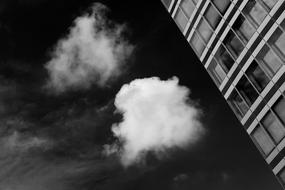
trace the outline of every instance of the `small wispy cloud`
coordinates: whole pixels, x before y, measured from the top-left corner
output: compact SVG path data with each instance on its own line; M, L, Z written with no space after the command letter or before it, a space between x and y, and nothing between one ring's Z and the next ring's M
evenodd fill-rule
M118 111L122 113L123 117L122 123L114 124L112 128L113 134L117 138L118 142L111 145L105 145L105 154L119 153L123 165L128 166L133 164L142 162L146 153L150 151L155 153L158 158L162 158L167 151L172 148L185 148L198 141L205 130L199 120L200 111L188 97L190 92L188 88L179 85L177 77L164 81L155 77L150 78L137 79L123 86L116 96L115 101L115 105Z
M70 89L76 90L81 89L87 89L94 84L100 86L104 86L112 79L116 78L122 73L122 69L126 60L132 54L133 47L124 37L123 33L126 31L125 25L115 23L107 19L105 15L108 8L102 4L98 3L95 3L92 8L90 14L86 14L75 19L73 26L70 29L69 34L58 42L55 48L51 59L45 66L49 74L49 78L47 82L46 87L56 93L60 93Z

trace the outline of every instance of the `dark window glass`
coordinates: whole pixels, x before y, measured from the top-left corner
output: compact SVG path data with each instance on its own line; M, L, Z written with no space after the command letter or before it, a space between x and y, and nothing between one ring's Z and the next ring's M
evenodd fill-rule
M252 20L253 20L256 25L259 26L265 18L268 13L266 11L256 0L249 0L244 9L243 8L243 13L247 16Z
M215 55L215 56L219 63L223 68L226 72L228 72L234 63L234 61L231 56L228 52L224 47L222 44L221 44Z
M253 139L254 141L257 145L262 151L265 155L269 155L269 154L273 149L275 145L274 144L274 143L270 137L264 129L259 125L258 125L252 134Z
M224 41L223 41L226 46L236 58L237 58L244 48L243 44L241 42L235 34L230 30L226 37L225 37Z
M285 33L278 27L272 35L269 40L270 45L272 45L277 48L280 53L281 53L284 59L285 55Z
M186 17L183 12L179 7L177 11L177 12L174 18L178 25L181 31L183 32L185 27L186 27L186 25L188 21L187 17Z
M212 60L208 68L208 70L210 73L210 75L214 80L218 86L219 86L224 79L225 79L226 75L225 71L222 68L215 60L216 59L212 59Z
M265 44L261 51L259 53L257 57L257 58L261 64L260 65L271 77L279 70L282 65L282 63L279 57Z
M262 123L264 127L268 132L274 140L277 144L278 143L282 140L285 135L285 129L281 122L278 119L270 110L264 117L262 121L260 122Z
M221 19L221 17L218 12L213 6L214 5L210 4L209 5L206 10L204 14L204 16L207 20L213 29L215 29L216 28L218 24Z
M182 0L180 5L182 9L188 18L190 18L195 8L195 4L191 1L193 0Z
M212 30L206 20L202 18L199 23L198 27L198 31L201 35L205 42L206 43L208 42L212 34Z
M194 32L193 37L192 37L190 42L193 48L195 49L198 56L202 56L201 55L205 47L205 45L200 37L197 32Z
M269 82L270 80L256 62L255 60L254 60L249 67L246 72L247 75L250 81L252 82L259 92L261 92L266 86Z
M223 14L225 13L231 2L230 0L212 0L215 5L219 11Z
M235 32L239 35L244 42L247 43L255 32L256 30L248 20L246 19L241 15L240 15L235 22L232 28L233 28Z
M163 3L167 9L169 8L171 1L172 0L163 0Z
M242 119L244 115L245 115L249 108L245 101L242 98L237 92L238 91L234 90L233 91L230 97L229 98L229 102L231 106L231 107L239 119Z
M243 97L249 105L252 105L257 98L258 97L258 93L257 92L249 81L246 77L247 76L243 76L238 83L236 87L237 87L238 90Z
M277 115L283 123L284 125L285 123L285 99L282 95L281 99L280 97L279 100L274 104L273 109Z
M262 0L266 6L270 9L272 9L278 0Z

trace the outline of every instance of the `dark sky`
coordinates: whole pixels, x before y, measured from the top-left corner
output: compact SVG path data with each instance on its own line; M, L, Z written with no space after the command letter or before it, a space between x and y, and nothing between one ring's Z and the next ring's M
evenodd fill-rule
M135 1L119 0L99 1L110 7L109 18L119 23L126 23L128 28L127 37L135 47L125 75L119 79L110 87L105 89L94 87L88 90L71 92L58 96L47 94L41 89L48 75L44 65L50 58L50 52L60 38L66 35L74 19L83 13L95 1L85 0L0 0L0 83L1 119L0 138L4 139L7 135L17 131L21 134L26 135L36 134L54 139L57 143L56 147L46 150L33 149L23 154L17 153L10 155L1 154L0 165L4 170L0 172L0 189L10 188L9 190L66 190L128 189L145 190L158 189L181 190L185 189L202 190L256 190L281 189L273 174L228 106L180 32L159 0L153 1ZM114 157L105 158L100 154L102 145L112 140L110 130L111 124L119 120L121 116L113 114L114 110L113 102L116 94L122 85L135 79L153 76L157 76L164 80L176 75L180 80L180 84L189 87L191 91L191 98L198 102L203 112L202 120L207 132L205 136L197 146L184 150L174 150L166 160L156 160L145 166L135 166L125 170ZM105 105L104 111L97 109Z

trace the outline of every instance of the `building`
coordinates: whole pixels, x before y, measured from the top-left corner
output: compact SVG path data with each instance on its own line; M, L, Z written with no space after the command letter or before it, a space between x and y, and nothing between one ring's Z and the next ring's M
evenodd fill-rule
M285 92L285 0L162 0L162 2L167 9L196 54L243 126L277 177L284 188L285 185Z

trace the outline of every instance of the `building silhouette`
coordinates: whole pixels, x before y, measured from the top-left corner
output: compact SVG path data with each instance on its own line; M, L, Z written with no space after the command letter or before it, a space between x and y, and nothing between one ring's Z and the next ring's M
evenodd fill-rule
M237 117L257 147L283 187L285 186L285 92L285 0L162 0L162 2L213 80Z

